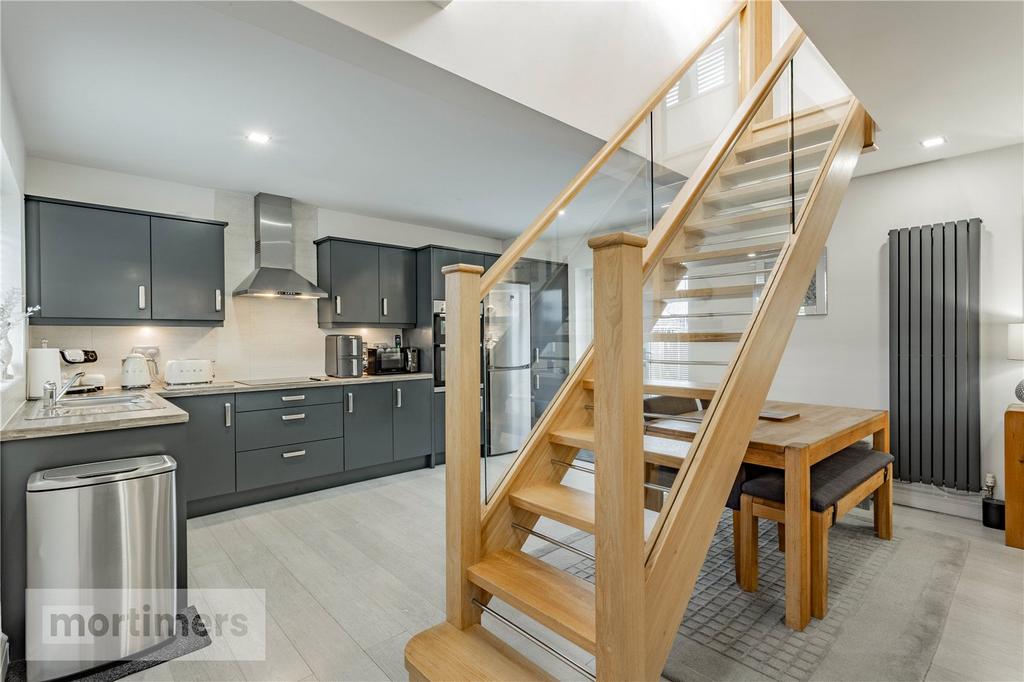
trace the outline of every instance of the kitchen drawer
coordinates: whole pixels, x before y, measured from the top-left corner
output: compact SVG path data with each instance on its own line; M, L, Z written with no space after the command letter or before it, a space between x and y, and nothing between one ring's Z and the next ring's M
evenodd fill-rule
M309 405L317 405L342 402L343 396L343 390L341 386L329 387L305 387L297 389L266 391L237 393L236 410L242 412Z
M341 437L343 420L341 403L336 404L299 406L280 409L237 413L236 440L236 451L243 451Z
M236 486L238 491L247 490L343 472L343 438L333 438L331 439L267 448L236 453Z

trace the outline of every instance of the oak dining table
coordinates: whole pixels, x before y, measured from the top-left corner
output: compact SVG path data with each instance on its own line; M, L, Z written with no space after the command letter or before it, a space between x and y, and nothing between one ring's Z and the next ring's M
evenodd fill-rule
M873 449L889 453L889 413L885 410L774 401L766 401L762 414L798 416L782 421L759 418L753 432L742 462L782 469L785 477L785 623L792 629L803 630L811 619L810 492L810 467L860 440L871 438ZM692 412L668 418L658 418L646 423L646 434L682 440L692 440L699 429L702 412ZM875 513L890 513L891 506L877 504Z

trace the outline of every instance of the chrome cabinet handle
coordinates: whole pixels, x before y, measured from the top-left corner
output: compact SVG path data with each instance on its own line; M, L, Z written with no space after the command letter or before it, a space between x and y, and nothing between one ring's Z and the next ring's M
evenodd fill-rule
M396 388L396 395L397 399L396 408L401 408L402 406L402 389L400 388Z
M225 427L230 427L232 422L232 410L231 403L224 403L224 410L225 414L224 417L225 423Z
M382 315L387 317L388 313L388 300L385 296L382 300Z
M535 390L539 390L540 388L540 377L539 375L535 375Z
M480 397L480 412L483 413L484 411L484 398L482 394Z
M341 303L341 299L340 295L335 295L335 309L336 315L341 315L342 313Z
M146 310L146 289L145 285L139 285L138 290L138 306L139 310Z
M305 419L306 416L303 412L298 414L286 415L282 415L281 419L284 421L288 421L299 420Z
M354 394L350 392L346 394L347 396L347 413L354 413Z
M540 359L540 348L534 348L534 363L538 363Z
M281 396L281 400L285 402L300 401L305 399L305 394L298 394L300 395Z
M288 459L286 458L300 457L306 455L306 450L299 450L297 451L286 452L282 453L282 457Z
M221 312L222 308L222 289L215 289L215 312Z

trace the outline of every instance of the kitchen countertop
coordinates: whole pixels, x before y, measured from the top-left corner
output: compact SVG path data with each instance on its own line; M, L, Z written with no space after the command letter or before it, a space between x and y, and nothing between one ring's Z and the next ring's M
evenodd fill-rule
M154 402L156 408L129 412L125 411L93 415L36 419L30 418L42 407L39 400L27 401L14 415L0 433L0 442L123 429L187 422L188 413L169 402L166 398L235 393L324 387L328 386L420 380L433 378L431 373L424 373L365 376L354 378L329 378L320 382L302 381L272 385L250 386L231 381L223 381L210 385L201 385L172 389L159 385L146 389L126 391L119 388L109 388L97 393L86 395L115 396L127 393L141 393Z
M190 386L179 388L170 388L164 387L155 389L158 395L166 398L261 391L301 389L354 384L379 383L432 379L433 375L427 372L404 374L366 375L350 378L318 377L326 380L320 381L300 381L270 385L251 386L228 380L215 382L214 384Z

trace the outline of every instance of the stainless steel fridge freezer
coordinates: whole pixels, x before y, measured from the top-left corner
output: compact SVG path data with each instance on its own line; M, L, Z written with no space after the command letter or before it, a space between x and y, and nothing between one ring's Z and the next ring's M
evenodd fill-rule
M500 282L488 295L484 307L485 340L487 379L488 454L495 455L517 451L531 431L530 342L530 284Z

